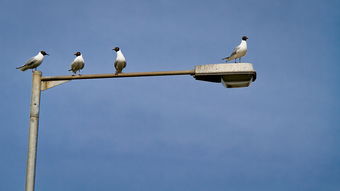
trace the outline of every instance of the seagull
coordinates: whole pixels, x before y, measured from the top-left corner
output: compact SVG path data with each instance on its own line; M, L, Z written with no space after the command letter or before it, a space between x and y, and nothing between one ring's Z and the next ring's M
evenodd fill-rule
M124 56L119 47L114 47L116 48L111 49L117 52L117 56L115 62L114 61L114 66L116 70L115 74L117 75L117 74L122 72L123 68L127 67L126 66L126 61Z
M246 42L248 38L247 36L243 36L242 39L241 43L236 47L234 49L230 56L228 57L223 58L222 60L226 60L226 62L230 61L231 60L235 60L235 64L236 63L236 59L239 58L239 62L241 62L241 57L245 56L247 52L247 42Z
M36 71L36 69L43 61L45 55L50 55L48 54L44 51L40 51L37 55L31 58L22 66L15 68L17 69L21 69L19 70L24 71L28 69L32 69L32 72L34 68Z
M76 57L72 63L71 65L71 69L70 69L67 71L72 71L74 74L75 75L78 70L79 72L79 76L80 74L80 69L81 71L84 67L84 60L80 52L77 52L73 54L76 56Z

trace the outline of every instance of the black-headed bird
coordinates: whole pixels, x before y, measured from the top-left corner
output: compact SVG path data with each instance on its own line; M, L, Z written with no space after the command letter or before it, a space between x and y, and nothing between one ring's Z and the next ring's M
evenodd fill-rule
M35 71L37 67L40 66L43 61L45 55L50 55L48 54L44 51L40 51L37 55L31 58L27 61L26 62L23 66L18 67L15 69L21 69L19 70L24 71L28 69L33 69L31 70L35 69Z
M247 42L246 42L248 38L247 36L243 36L242 39L241 43L236 47L234 49L230 56L228 57L223 58L222 60L226 60L226 62L230 61L231 60L235 60L235 64L236 63L236 59L239 59L239 62L241 62L241 57L245 56L247 52Z
M71 71L75 74L74 75L78 72L76 71L79 71L79 76L80 74L80 70L82 70L83 69L85 64L84 61L84 60L81 53L79 52L77 52L74 54L76 57L72 63L71 65L71 69L68 70Z
M114 52L115 50L117 54L116 59L114 63L114 66L116 70L115 74L117 75L117 74L122 72L122 71L126 66L126 60L120 48L118 47L113 48Z

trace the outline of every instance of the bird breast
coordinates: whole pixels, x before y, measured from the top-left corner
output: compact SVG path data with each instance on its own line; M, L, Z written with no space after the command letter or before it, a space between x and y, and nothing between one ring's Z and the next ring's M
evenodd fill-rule
M237 55L240 57L244 56L246 54L247 50L247 45L246 41L242 41L239 47L239 50L237 51Z
M45 55L42 55L39 51L39 54L35 56L35 58L36 60L41 62L43 60L44 56Z
M84 62L84 60L82 56L79 56L75 58L74 61L75 62Z
M117 56L116 60L119 61L125 61L125 58L122 52L120 51L117 52Z
M245 55L247 51L247 49L246 48L242 48L242 47L238 50L237 55L240 57L246 56Z

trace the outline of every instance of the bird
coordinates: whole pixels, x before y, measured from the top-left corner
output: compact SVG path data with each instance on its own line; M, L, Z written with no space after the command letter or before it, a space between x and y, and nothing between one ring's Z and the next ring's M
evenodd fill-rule
M26 63L22 66L15 68L17 69L21 69L19 70L24 71L28 69L32 69L33 72L33 68L35 71L36 69L43 61L45 55L50 55L48 54L44 51L40 51L37 55L33 57L26 61Z
M234 49L230 56L228 57L223 58L222 60L226 60L226 62L230 61L231 60L235 60L235 64L236 63L236 59L238 58L240 63L241 61L241 57L245 56L247 52L247 42L246 42L248 38L247 36L243 36L242 39L241 43L236 47Z
M81 53L79 52L77 52L73 54L76 56L76 57L72 63L71 65L71 69L67 70L70 71L71 71L75 74L74 75L78 72L76 71L79 71L79 76L80 74L80 70L82 70L83 69L85 64L84 61L84 60Z
M113 48L112 50L116 51L117 54L116 59L114 63L114 66L116 70L115 74L117 75L118 74L122 72L122 71L126 66L126 60L120 48L118 47Z

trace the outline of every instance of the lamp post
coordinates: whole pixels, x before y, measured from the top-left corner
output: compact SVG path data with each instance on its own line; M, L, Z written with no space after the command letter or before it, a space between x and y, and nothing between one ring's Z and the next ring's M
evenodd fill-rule
M39 110L41 90L41 77L42 73L39 71L35 71L33 72L32 81L32 92L30 108L30 125L28 143L27 169L26 170L26 181L25 190L28 191L34 191L35 178L36 162L37 149L38 133L39 114Z
M123 73L117 74L96 74L73 76L42 76L41 71L33 71L32 78L32 91L30 109L30 124L28 142L28 150L27 161L26 178L25 191L34 191L35 184L36 158L37 154L38 132L39 117L40 99L41 91L46 90L53 87L67 82L73 80L107 78L137 77L163 76L170 75L192 75L197 80L221 83L227 88L244 87L248 87L252 82L256 80L256 72L250 63L243 63L227 64L212 64L195 66L195 70L175 71L147 72Z

